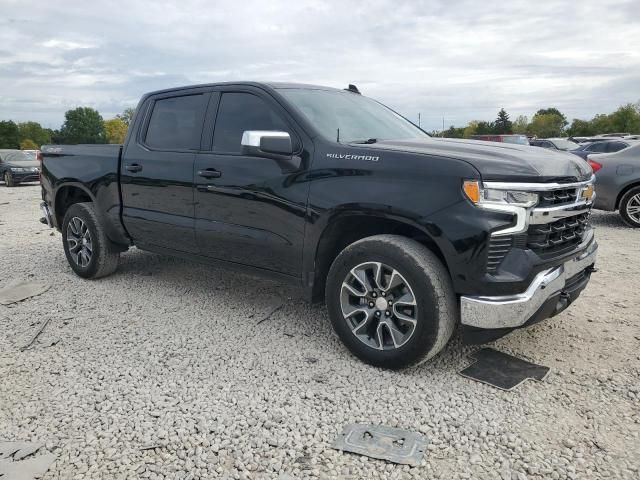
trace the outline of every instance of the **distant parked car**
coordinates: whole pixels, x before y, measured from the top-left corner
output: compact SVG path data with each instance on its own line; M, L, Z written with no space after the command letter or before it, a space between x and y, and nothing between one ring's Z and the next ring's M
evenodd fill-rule
M620 138L631 135L629 134L631 133L609 133L605 134L602 134L597 136L604 137L618 137Z
M618 210L623 220L631 227L640 228L640 142L616 153L599 155L593 157L589 156L588 161L596 175L596 195L594 207L598 209L612 211Z
M6 187L12 187L20 183L28 182L39 181L40 165L37 160L32 160L30 156L23 151L19 150L0 150L0 178L4 180Z
M555 150L568 151L573 150L579 147L579 144L573 141L563 138L549 138L547 139L537 139L529 140L530 145Z
M635 143L634 141L618 140L605 140L601 141L580 144L579 148L569 151L572 153L586 160L588 155L610 153L614 153L627 148Z
M492 135L474 135L470 138L477 140L480 140L498 142L509 143L514 144L529 145L529 141L526 135L512 134L496 134Z
M622 138L625 140L640 140L640 135L628 135Z
M31 160L38 161L42 160L42 154L40 150L22 150Z

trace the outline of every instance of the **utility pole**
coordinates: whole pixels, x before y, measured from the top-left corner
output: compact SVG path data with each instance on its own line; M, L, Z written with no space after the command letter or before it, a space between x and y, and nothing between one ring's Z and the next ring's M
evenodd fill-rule
M442 126L441 137L444 137L445 123L445 119L443 115L442 120Z
M419 111L418 116L418 125L420 129L421 127L421 114Z

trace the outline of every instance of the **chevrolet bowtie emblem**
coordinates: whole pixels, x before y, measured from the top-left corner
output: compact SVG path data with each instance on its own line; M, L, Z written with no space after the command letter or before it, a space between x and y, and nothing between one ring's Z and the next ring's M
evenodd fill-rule
M587 185L582 191L581 197L586 200L588 201L592 199L594 194L594 186L592 185Z

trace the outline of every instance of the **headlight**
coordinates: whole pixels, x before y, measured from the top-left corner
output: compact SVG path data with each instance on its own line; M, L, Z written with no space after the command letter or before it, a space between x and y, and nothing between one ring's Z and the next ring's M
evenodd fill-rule
M538 194L534 192L519 191L513 190L503 190L482 188L480 181L472 180L474 181L465 181L463 185L463 191L468 199L473 203L480 206L501 205L509 205L526 208L531 207L537 204L539 199Z

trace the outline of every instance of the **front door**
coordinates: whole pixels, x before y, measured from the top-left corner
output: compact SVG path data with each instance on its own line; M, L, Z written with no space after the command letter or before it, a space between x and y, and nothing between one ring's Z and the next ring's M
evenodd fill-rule
M193 171L196 153L199 148L204 117L210 93L200 90L161 95L150 98L145 105L147 114L140 120L139 135L129 140L121 164L123 216L124 224L135 243L153 245L186 252L197 252L194 221L194 186Z
M299 173L285 173L275 160L241 154L241 140L243 132L249 130L285 131L290 133L296 154L303 155L302 137L294 130L292 121L281 106L260 89L248 87L238 89L229 87L218 89L211 101L218 104L208 109L211 115L205 126L213 131L208 151L197 154L195 169L196 229L197 242L201 252L213 258L261 268L294 276L300 276L308 184L298 181ZM202 138L208 138L205 130Z

